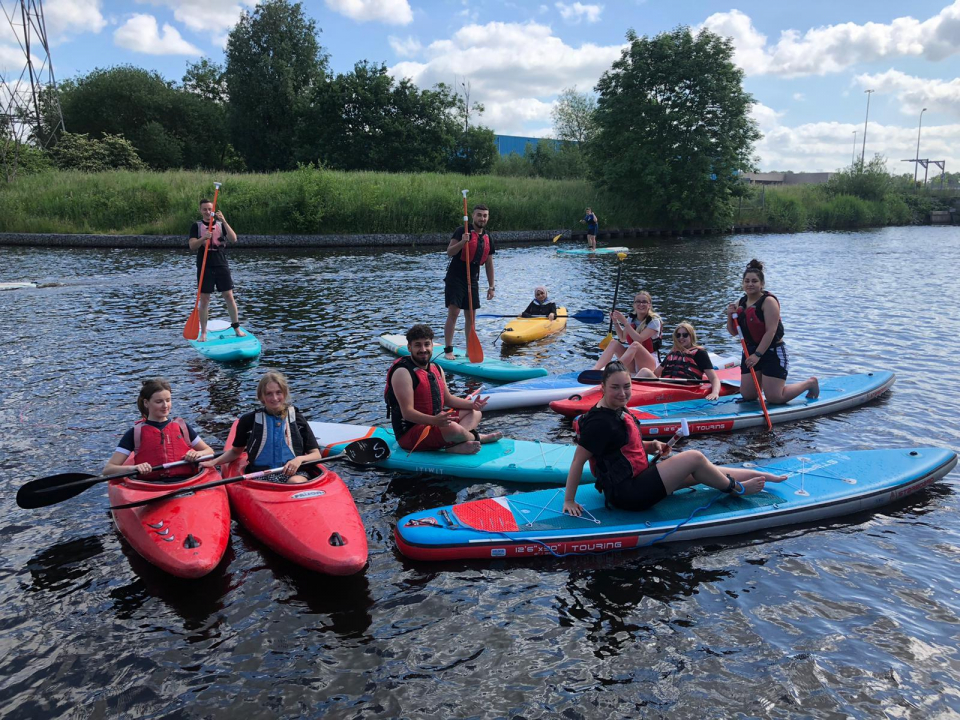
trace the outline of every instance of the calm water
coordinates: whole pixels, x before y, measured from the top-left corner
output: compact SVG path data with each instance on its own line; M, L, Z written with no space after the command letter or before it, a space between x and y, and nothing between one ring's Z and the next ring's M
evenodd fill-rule
M98 471L136 415L135 400L141 378L161 373L173 381L175 410L197 426L212 445L221 446L233 417L252 406L257 378L272 366L291 376L296 401L312 419L368 424L383 423L382 384L390 358L377 348L376 335L425 320L441 330L444 257L440 251L236 252L231 259L243 321L265 344L260 362L231 368L200 359L179 336L193 300L193 259L187 251L0 249L0 281L31 280L61 283L59 287L0 292L1 469L7 480L0 502L0 716L12 718L84 717L470 717L942 717L960 713L960 525L955 502L959 473L898 505L830 524L606 556L532 561L430 564L408 562L393 548L392 525L406 511L505 492L500 486L339 466L359 505L370 540L370 567L359 577L338 579L308 573L270 553L236 524L227 560L210 577L195 583L173 580L133 555L111 524L102 485L58 506L27 512L15 507L15 490L27 479L65 471ZM960 265L960 228L903 228L867 232L650 241L635 246L623 268L622 309L635 289L649 289L668 324L690 318L711 350L732 354L737 346L723 331L723 306L738 297L740 271L754 255L768 264L768 288L781 298L794 378L893 368L899 376L892 392L878 402L838 416L690 442L718 462L778 455L920 444L960 448L955 361L960 349L955 269ZM522 309L540 281L573 311L610 305L617 260L557 256L545 245L503 248L496 256L499 297L483 309L504 314ZM589 367L606 328L572 322L562 337L503 353L557 371ZM492 416L486 424L518 438L571 441L570 425L547 410ZM488 355L502 322L490 319L480 329ZM454 378L455 393L469 386Z

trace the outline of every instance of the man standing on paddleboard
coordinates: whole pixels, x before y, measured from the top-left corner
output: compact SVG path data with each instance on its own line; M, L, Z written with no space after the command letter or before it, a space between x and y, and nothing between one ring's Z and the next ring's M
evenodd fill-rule
M215 290L220 292L228 311L232 327L239 338L247 334L239 328L238 309L233 293L233 283L226 256L226 242L236 243L238 238L235 232L226 221L222 212L218 210L214 215L214 205L209 199L201 199L199 207L202 219L192 224L188 243L191 250L197 252L197 279L201 285L198 309L200 325L199 342L206 342L210 296ZM204 268L204 245L210 240L206 256L206 264ZM211 219L214 220L211 233L210 228ZM201 268L203 268L203 275L201 281Z
M588 250L596 250L596 243L598 231L598 217L593 213L592 208L587 207L585 217L579 222L587 225L587 232Z
M464 309L465 325L465 335L474 327L476 310L480 307L479 296L479 278L480 266L484 265L488 285L486 300L493 300L495 291L493 255L495 251L494 241L485 230L490 216L488 208L483 204L474 206L469 236L465 237L464 226L459 226L452 236L447 249L447 255L451 258L445 278L445 304L448 310L444 331L445 346L444 351L445 357L451 360L455 359L453 352L453 338L456 322L461 310ZM470 259L471 287L474 313L470 314L467 294L466 261L468 250Z

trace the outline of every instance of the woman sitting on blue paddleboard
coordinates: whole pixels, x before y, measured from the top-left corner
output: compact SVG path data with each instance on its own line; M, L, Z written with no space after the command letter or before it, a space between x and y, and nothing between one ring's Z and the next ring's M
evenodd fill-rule
M259 409L242 415L238 420L232 446L217 458L204 462L204 466L224 465L236 459L246 450L248 457L248 466L244 472L256 472L283 466L283 472L263 479L279 482L301 483L306 482L311 478L298 470L303 462L321 459L321 452L315 436L304 415L290 403L290 395L288 382L284 375L275 371L269 371L258 381L257 396L263 406Z
M714 465L699 451L689 450L657 462L660 455L667 456L671 450L669 444L659 441L643 441L638 423L627 408L632 388L631 376L620 361L613 361L604 368L602 376L603 395L598 404L576 421L577 445L566 482L563 511L579 517L584 509L574 499L587 461L596 479L596 489L604 494L606 503L616 508L632 511L646 510L677 490L702 483L727 493L747 495L762 491L766 482L781 482L787 477L744 468L720 468Z
M549 300L547 289L543 286L537 286L534 291L534 298L527 307L521 314L521 317L528 318L545 316L548 320L552 321L556 318L557 308L556 303Z
M654 371L644 368L637 373L637 377L654 377L672 379L705 379L711 383L711 392L705 396L705 400L716 400L719 396L721 383L706 349L698 345L695 330L691 323L683 322L678 325L673 334L673 346Z
M750 368L754 369L767 402L773 404L785 404L805 391L810 399L819 396L819 384L816 376L799 383L786 385L789 362L786 346L783 341L784 331L780 316L780 305L778 299L764 289L763 263L753 258L748 264L742 278L743 295L736 304L732 303L727 307L727 328L731 335L736 336L738 324L742 332L749 353L741 361L741 395L746 400L757 400L757 391L750 374Z
M130 454L134 453L140 480L182 479L198 473L197 468L187 465L151 473L151 466L187 460L194 461L199 457L212 455L213 451L200 437L196 431L181 418L168 418L172 409L171 386L164 378L154 378L143 382L137 401L137 405L142 417L122 437L115 451L104 467L103 475L119 474L131 469L124 464Z
M627 317L615 309L611 315L617 338L611 341L593 368L597 370L604 368L614 358L620 359L631 373L638 373L643 367L652 371L659 365L655 354L662 342L662 321L659 315L653 310L652 297L647 291L640 291L635 295L633 303L634 311Z

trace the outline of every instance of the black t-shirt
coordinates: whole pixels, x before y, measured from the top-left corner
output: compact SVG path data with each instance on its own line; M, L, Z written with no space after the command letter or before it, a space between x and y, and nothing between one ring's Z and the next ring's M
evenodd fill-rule
M319 448L318 442L308 422L300 410L295 408L295 422L303 442L303 454L308 454L312 451ZM233 447L245 449L251 432L254 426L256 411L243 415L239 418L233 443Z
M608 408L595 406L578 420L579 434L577 444L591 452L596 460L601 461L605 457L619 452L628 440L627 432L622 414Z
M206 263L208 267L227 267L226 248L226 240L222 224L218 220L214 224L213 236L214 240L210 245ZM195 221L191 227L189 239L200 238L206 233L207 225L201 221ZM197 267L199 268L203 265L204 249L206 243L202 243L197 252Z
M465 263L461 256L463 249L451 258L448 267L445 280L453 280L465 283ZM478 243L478 252L471 255L471 278L474 283L478 282L480 269L479 258L482 253L482 235L481 242ZM451 236L454 241L459 242L464 234L464 230L463 226L459 226ZM490 240L490 246L489 257L495 253L495 244L491 235L484 229ZM476 230L471 224L470 229L471 233Z
M128 455L134 451L134 429L131 427L122 437L115 451ZM196 447L198 440L200 439L198 434L190 424L186 422L191 447ZM146 420L145 423L162 431L173 419L162 422L159 422Z
M552 302L548 303L537 303L534 299L522 313L522 317L548 316L550 314L557 314L557 309L556 304Z

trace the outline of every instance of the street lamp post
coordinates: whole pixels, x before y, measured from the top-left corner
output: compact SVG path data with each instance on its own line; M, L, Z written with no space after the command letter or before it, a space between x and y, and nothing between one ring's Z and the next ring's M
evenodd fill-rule
M855 155L856 137L859 131L855 130L851 133L854 135L853 141L852 158L852 163L851 167L855 166L855 159L856 161Z
M868 100L866 112L864 132L862 150L861 159L861 163L863 166L865 159L865 145L867 133L867 125L869 116L870 96L876 90L870 89L864 91L868 96Z
M920 135L922 127L922 117L923 113L927 110L927 108L923 108L920 114L919 122L918 127L918 137L916 154L915 159L915 176L914 181L915 191L916 193L917 187L916 183L919 164L919 155Z

